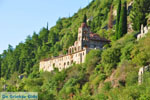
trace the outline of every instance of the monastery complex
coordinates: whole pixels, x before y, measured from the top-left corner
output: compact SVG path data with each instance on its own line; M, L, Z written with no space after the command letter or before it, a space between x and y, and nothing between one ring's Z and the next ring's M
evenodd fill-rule
M55 69L53 68L57 68L61 71L63 69L67 68L73 64L74 63L78 64L83 63L84 63L85 58L88 52L93 49L103 49L103 47L104 45L109 43L110 41L104 38L99 37L99 35L91 32L89 27L88 27L86 23L82 23L78 30L78 36L77 41L75 41L73 46L70 46L68 50L68 54L66 55L56 57L48 59L42 60L40 62L40 70L45 71L49 71L49 72L53 70Z

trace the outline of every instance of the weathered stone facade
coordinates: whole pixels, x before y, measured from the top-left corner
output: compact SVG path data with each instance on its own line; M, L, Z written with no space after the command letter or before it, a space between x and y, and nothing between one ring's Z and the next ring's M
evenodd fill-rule
M78 36L77 41L75 41L74 45L69 47L68 52L68 54L66 55L61 56L53 58L41 60L40 63L40 70L47 71L52 71L54 68L55 67L59 69L60 70L65 69L63 68L68 68L70 66L74 63L78 64L83 63L84 63L85 58L87 53L92 49L102 49L104 45L110 42L110 41L104 38L99 37L99 35L91 32L89 27L88 27L86 23L82 23L80 28L78 30Z
M138 34L137 39L138 40L146 36L146 35L150 29L150 27L146 26L144 28L142 24L141 27L141 32L142 33Z
M150 71L150 66L148 65L149 66L142 67L139 69L138 76L138 81L139 85L142 84L144 78L143 75L146 71Z

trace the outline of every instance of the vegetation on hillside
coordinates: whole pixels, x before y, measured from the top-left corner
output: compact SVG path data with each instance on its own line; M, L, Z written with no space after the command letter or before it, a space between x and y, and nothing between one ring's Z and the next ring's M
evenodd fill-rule
M140 6L147 10L143 13L148 16L150 4L147 0L134 0L137 1L133 3L133 8L131 11L131 15L127 16L125 7L126 3L124 0L94 0L85 8L81 9L70 18L59 18L55 26L50 29L46 28L42 28L38 34L34 32L32 36L27 36L25 43L20 43L14 48L10 45L0 56L0 72L1 77L0 84L0 91L4 91L2 86L7 84L7 91L15 92L22 91L39 92L39 100L149 100L150 96L150 72L146 72L144 75L144 80L142 84L138 86L138 71L140 67L150 64L150 53L147 51L150 51L150 33L147 34L147 36L137 41L136 37L139 31L134 31L129 33L125 32L126 30L120 28L127 28L125 27L119 27L127 24L126 17L130 18L133 23L133 28L136 23L144 24L139 19L141 15L137 15L137 18L133 19L133 13L137 13L138 6L136 6L139 1ZM85 63L81 64L74 64L67 69L63 69L60 73L57 68L51 72L39 72L39 60L50 57L57 56L61 54L66 54L69 46L73 44L77 37L78 29L82 22L87 18L93 17L93 20L88 21L87 24L91 27L91 31L98 33L101 36L111 40L112 42L108 45L106 45L104 50L92 50L87 54L86 58ZM112 15L112 8L113 11L118 9L119 6L118 15L113 18L117 20L116 26L111 24L111 28L107 30L104 29L104 26L108 26L107 23L109 23ZM121 34L119 38L115 38L117 33ZM142 17L142 21L147 20L147 17ZM142 5L144 1L147 2L147 6ZM18 77L20 75L25 77L22 79ZM138 27L140 26L136 26L135 30L139 30ZM126 2L128 3L131 1L129 0Z

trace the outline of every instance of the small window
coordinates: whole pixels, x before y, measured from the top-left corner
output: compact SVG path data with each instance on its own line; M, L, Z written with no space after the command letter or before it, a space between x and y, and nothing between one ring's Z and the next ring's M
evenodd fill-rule
M84 31L84 34L88 33L86 32L88 31Z

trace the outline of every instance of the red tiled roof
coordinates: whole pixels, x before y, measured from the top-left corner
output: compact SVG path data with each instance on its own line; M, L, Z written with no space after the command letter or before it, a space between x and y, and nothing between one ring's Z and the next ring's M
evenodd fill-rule
M90 36L90 40L102 41L106 42L110 42L110 40L108 40L99 36L99 35L95 33L91 33Z

